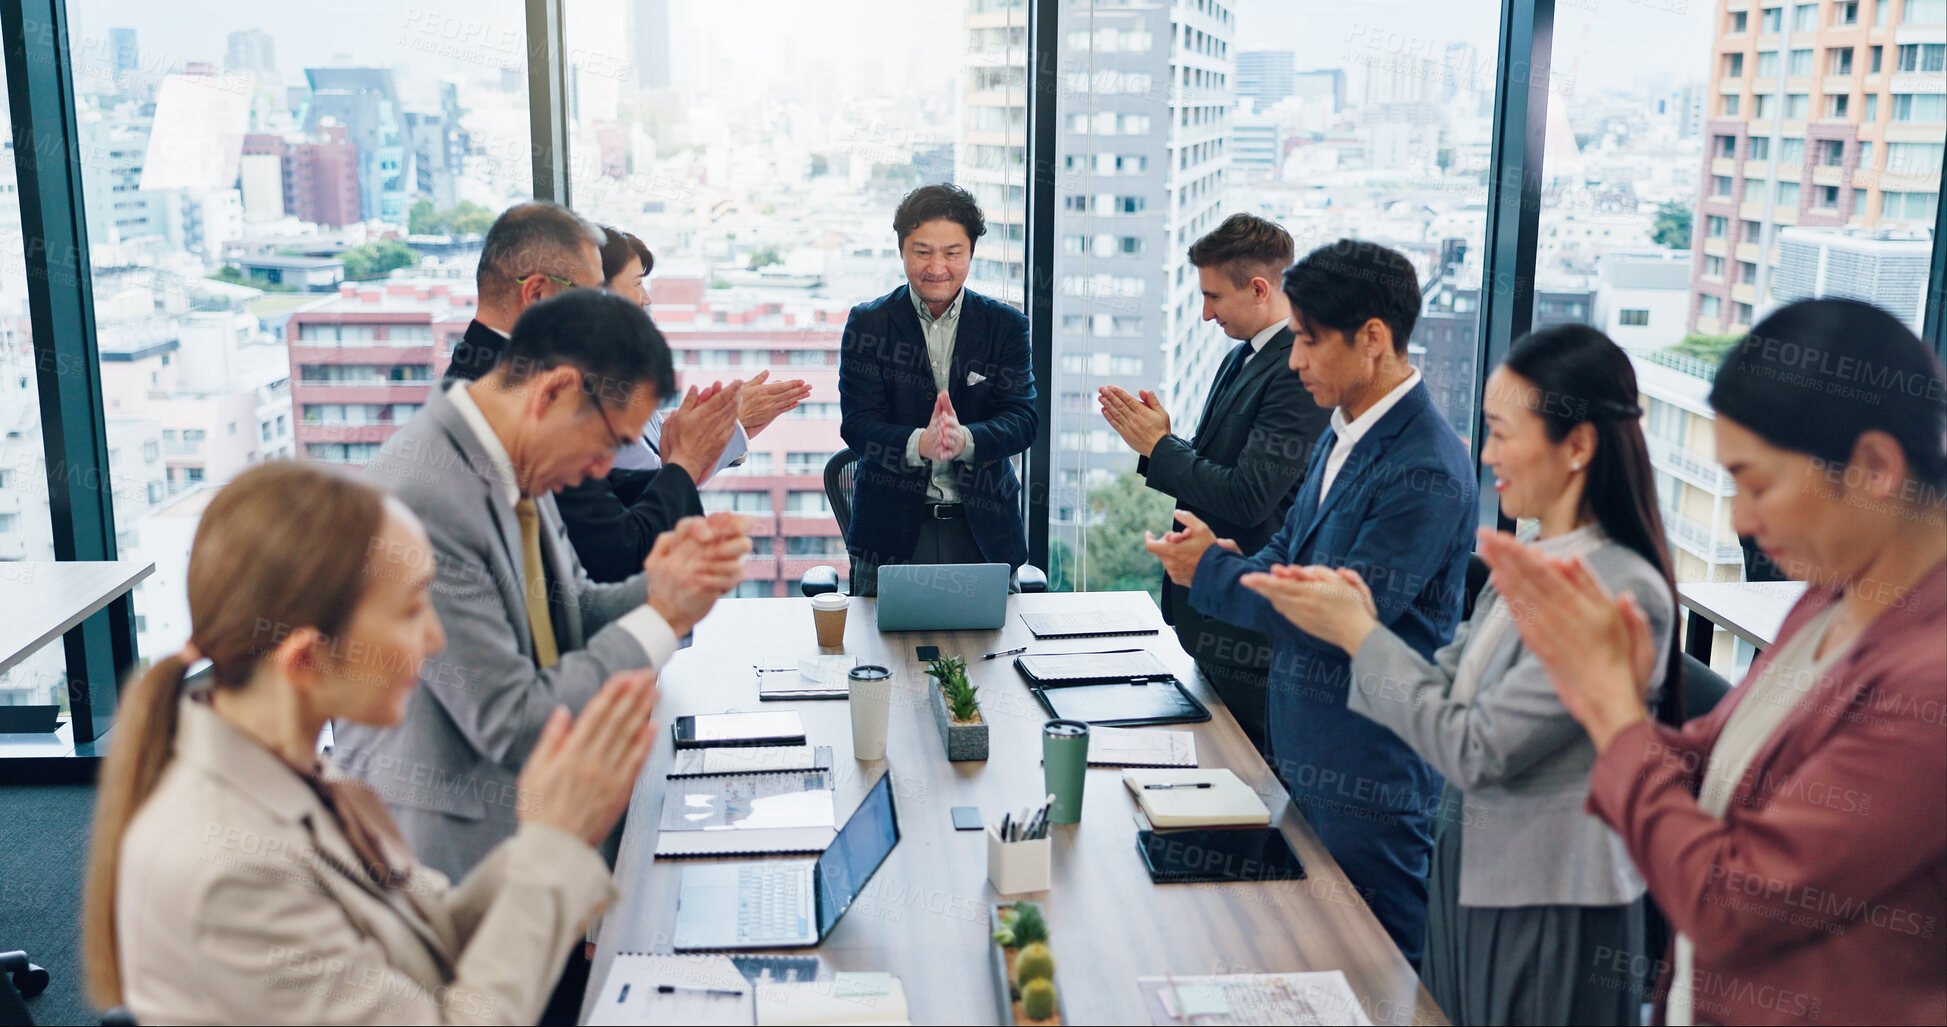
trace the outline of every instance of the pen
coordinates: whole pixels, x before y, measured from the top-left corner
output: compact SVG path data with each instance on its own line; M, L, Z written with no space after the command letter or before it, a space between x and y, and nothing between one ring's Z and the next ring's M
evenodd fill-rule
M1013 649L982 654L984 655L980 659L987 660L1003 656L1012 655L1026 652L1029 646L1024 645Z
M744 993L740 990L700 987L669 984L660 984L657 989L658 993L663 994L688 993L716 997L741 997Z
M1204 789L1215 787L1211 782L1196 782L1194 783L1178 783L1150 784L1144 785L1144 790Z

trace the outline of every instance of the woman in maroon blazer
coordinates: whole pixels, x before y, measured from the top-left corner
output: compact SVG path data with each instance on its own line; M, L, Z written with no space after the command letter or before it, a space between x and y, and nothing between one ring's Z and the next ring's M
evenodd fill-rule
M1640 692L1657 655L1638 608L1609 598L1582 565L1552 561L1501 536L1484 537L1483 551L1528 643L1599 750L1586 807L1618 831L1677 935L1660 970L1668 988L1662 1013L1668 1023L1947 1023L1947 653L1947 391L1940 365L1904 325L1879 309L1853 301L1819 300L1786 306L1756 326L1724 362L1713 387L1718 457L1737 481L1732 520L1808 591L1738 689L1710 714L1673 731L1646 718ZM1621 974L1623 967L1590 967L1590 973Z

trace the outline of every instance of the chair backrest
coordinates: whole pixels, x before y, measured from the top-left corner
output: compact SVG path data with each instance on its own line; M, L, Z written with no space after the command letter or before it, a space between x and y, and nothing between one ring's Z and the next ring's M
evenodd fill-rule
M824 470L824 488L842 537L849 531L850 515L855 491L858 454L848 448L842 448L828 460Z
M1462 621L1472 618L1478 597L1490 575L1490 571L1484 560L1476 553L1469 552L1464 581L1464 599Z
M1685 717L1686 721L1708 714L1729 691L1731 686L1728 680L1715 672L1708 665L1685 652L1682 656Z

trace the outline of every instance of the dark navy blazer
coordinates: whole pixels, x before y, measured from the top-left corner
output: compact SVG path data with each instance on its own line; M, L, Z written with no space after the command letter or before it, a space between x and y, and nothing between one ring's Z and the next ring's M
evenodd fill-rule
M917 543L931 466L909 467L905 458L910 432L928 425L937 394L922 327L905 284L886 295L852 309L842 336L839 387L842 412L841 437L859 457L857 485L845 542L852 554L883 564L909 560ZM951 464L967 522L986 560L1018 567L1027 560L1026 534L1020 507L1021 486L1009 458L1028 449L1036 435L1035 391L1030 359L1028 320L1017 309L965 289L951 362L949 395L960 421L972 433L974 461Z
M1343 651L1296 628L1262 597L1237 583L1241 575L1277 564L1322 565L1357 569L1373 591L1379 619L1426 660L1450 640L1461 617L1467 559L1477 521L1477 486L1472 462L1463 443L1436 408L1424 383L1417 384L1357 442L1320 507L1320 478L1338 436L1325 430L1314 447L1306 476L1281 531L1251 558L1210 546L1196 569L1189 601L1205 614L1271 635L1274 644L1268 684L1267 736L1280 774L1296 800L1378 811L1436 811L1443 785L1439 776L1389 729L1348 709L1349 659Z

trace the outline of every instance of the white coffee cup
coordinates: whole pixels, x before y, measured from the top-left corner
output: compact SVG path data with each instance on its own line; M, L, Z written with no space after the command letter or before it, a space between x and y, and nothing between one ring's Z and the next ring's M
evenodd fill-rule
M892 683L891 672L883 666L864 665L852 668L848 677L848 694L855 759L882 760L886 754Z

